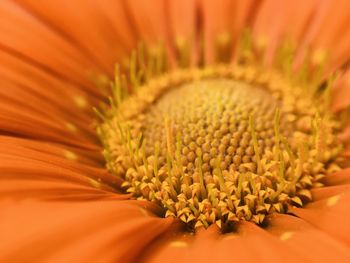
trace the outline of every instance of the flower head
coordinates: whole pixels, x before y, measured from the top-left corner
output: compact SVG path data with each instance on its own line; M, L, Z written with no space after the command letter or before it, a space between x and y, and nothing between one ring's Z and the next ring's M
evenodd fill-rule
M348 1L284 1L270 0L232 1L228 0L134 1L56 1L6 0L1 3L0 74L4 87L0 92L1 198L2 217L0 227L5 242L0 246L4 252L0 257L5 262L39 261L170 262L295 261L350 260L349 206L348 135L349 78L348 59L349 33L346 26L350 18Z

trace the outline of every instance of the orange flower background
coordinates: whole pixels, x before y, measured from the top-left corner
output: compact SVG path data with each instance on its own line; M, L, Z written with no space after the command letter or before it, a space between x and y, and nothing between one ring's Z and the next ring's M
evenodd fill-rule
M0 262L251 262L278 262L282 261L319 262L345 262L350 260L350 171L346 168L324 179L325 187L312 189L313 201L302 208L293 207L288 214L276 214L269 217L267 226L263 228L250 222L238 222L236 232L222 234L214 224L207 229L199 229L194 233L187 232L176 218L160 218L161 208L151 202L133 200L121 190L122 180L107 171L102 153L102 148L92 123L96 118L92 108L106 101L108 95L103 88L98 87L107 77L113 78L115 62L122 62L141 40L148 46L163 40L171 60L178 60L178 42L183 39L190 43L190 64L196 65L200 59L200 45L204 46L203 57L206 64L214 63L216 58L213 52L216 38L225 34L231 35L230 57L233 61L238 51L239 36L249 27L256 43L265 48L263 61L267 66L271 64L281 43L287 38L297 45L293 65L296 70L309 52L314 63L327 56L324 78L337 71L339 75L332 91L332 109L336 112L345 111L350 105L350 72L348 66L350 55L350 2L346 0L281 1L277 0L202 0L125 0L121 1L105 0L1 0L0 5L0 132L0 195L1 199L0 226ZM345 144L344 159L350 158L346 143L349 138L349 128L345 128L340 136Z

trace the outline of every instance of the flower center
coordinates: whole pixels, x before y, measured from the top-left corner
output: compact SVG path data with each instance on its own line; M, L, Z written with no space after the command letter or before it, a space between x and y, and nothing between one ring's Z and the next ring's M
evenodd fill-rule
M310 188L322 186L321 178L337 169L335 159L340 150L336 138L333 134L338 124L333 119L326 108L326 97L299 86L283 79L278 74L248 67L232 66L216 67L199 70L180 70L152 80L123 102L117 109L111 110L110 115L98 129L106 147L105 154L109 170L124 179L123 187L136 198L149 200L158 204L164 208L166 216L177 217L191 227L208 226L215 223L220 227L228 227L241 220L248 220L262 225L266 216L274 212L285 213L291 205L301 206L312 199Z
M164 94L142 117L142 125L141 129L146 145L146 154L150 154L155 151L155 146L159 145L164 162L168 154L173 158L178 155L181 166L186 169L186 173L192 176L198 176L198 168L200 168L205 180L211 176L217 167L225 171L248 171L257 172L257 159L255 153L251 126L253 123L255 136L260 156L266 150L272 151L274 131L274 115L279 103L274 97L263 89L230 79L224 78L213 78L184 84ZM198 157L201 157L201 167L198 167Z

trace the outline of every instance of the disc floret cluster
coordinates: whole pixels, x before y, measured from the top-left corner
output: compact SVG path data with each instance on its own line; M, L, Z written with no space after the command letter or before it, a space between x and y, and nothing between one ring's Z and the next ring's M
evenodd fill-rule
M335 122L328 110L328 86L323 93L314 88L303 86L289 79L282 78L280 74L270 69L266 70L256 66L233 64L207 67L199 69L180 69L159 75L146 81L127 98L122 90L122 74L117 73L110 107L102 117L104 122L97 129L105 147L104 153L108 169L114 174L124 180L122 187L135 198L149 200L164 208L164 216L172 216L178 218L192 228L214 224L223 228L228 227L240 220L248 220L262 225L267 215L274 213L285 213L291 205L302 206L313 198L309 189L322 186L322 178L338 169L337 156L342 148L334 135L339 128L339 123Z

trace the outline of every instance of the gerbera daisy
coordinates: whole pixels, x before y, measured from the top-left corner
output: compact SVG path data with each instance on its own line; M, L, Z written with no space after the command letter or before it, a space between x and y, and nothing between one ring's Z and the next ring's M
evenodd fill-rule
M0 5L0 74L2 85L0 92L0 163L1 229L0 262L274 262L298 260L302 262L345 262L350 260L350 219L349 128L349 89L350 3L346 0L281 1L277 0L122 0L75 0L1 0Z

